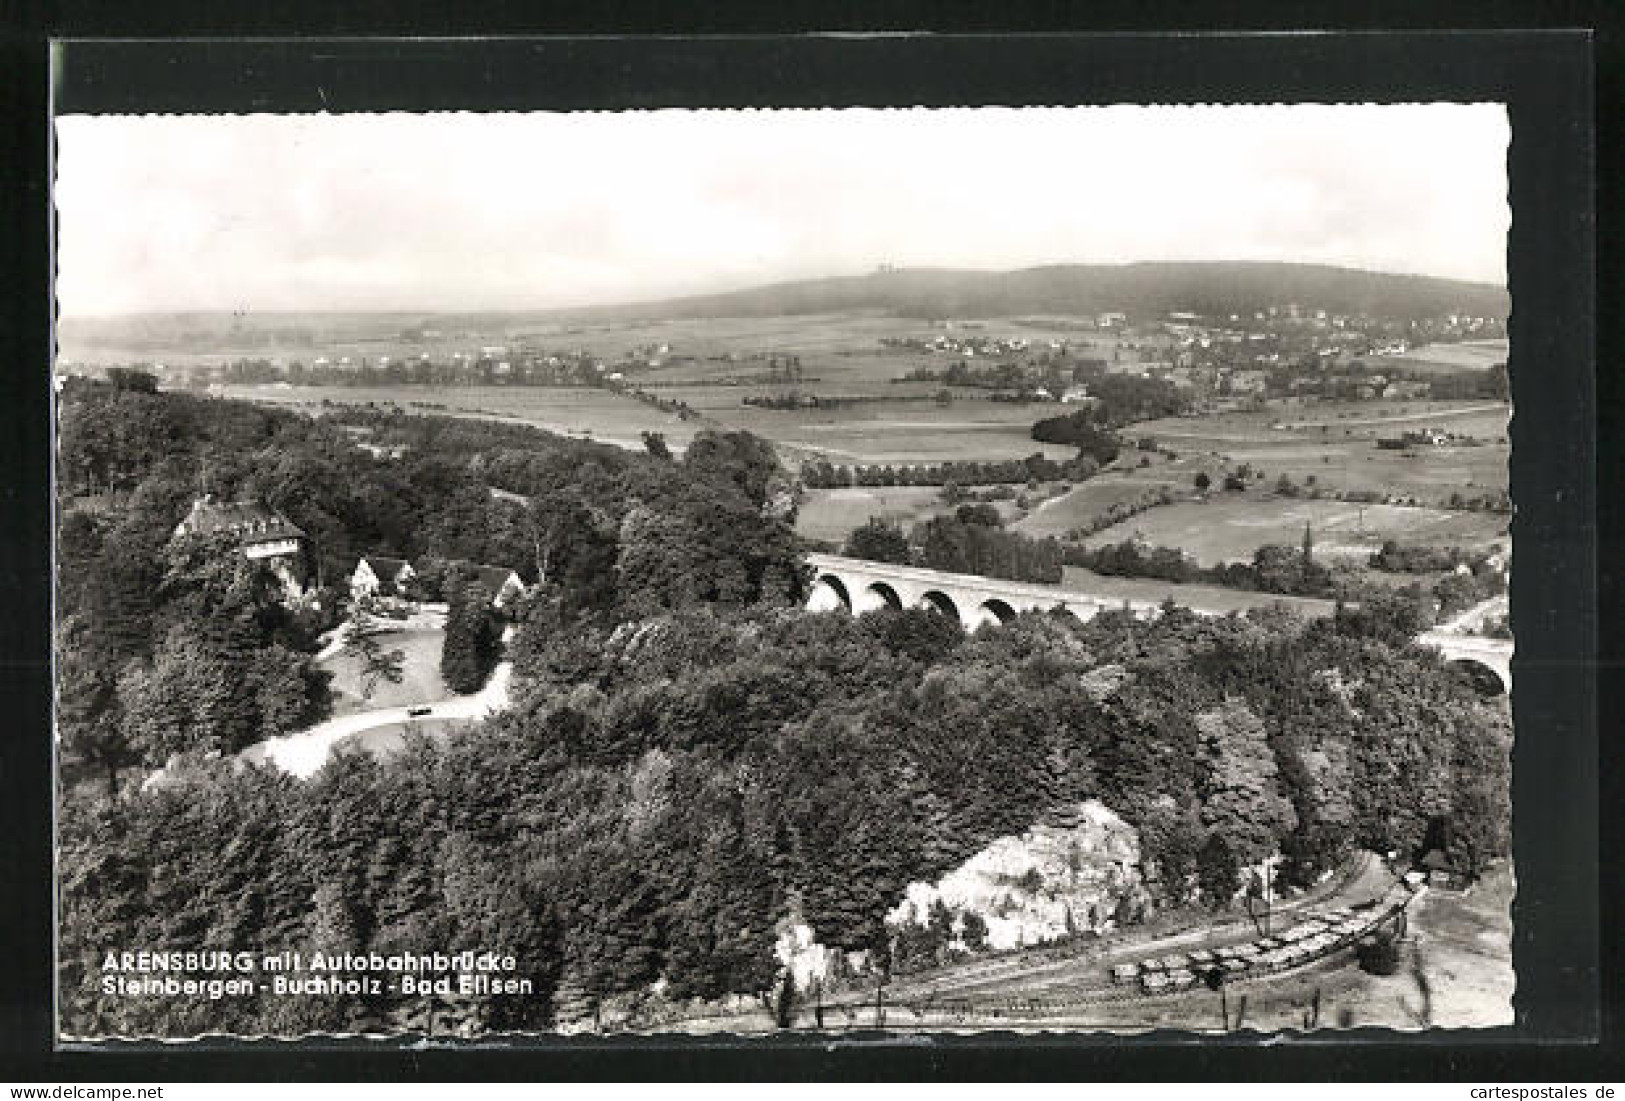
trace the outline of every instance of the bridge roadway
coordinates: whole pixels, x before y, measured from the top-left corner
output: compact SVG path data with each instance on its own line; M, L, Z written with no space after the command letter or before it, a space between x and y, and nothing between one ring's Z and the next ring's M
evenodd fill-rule
M928 607L957 618L968 631L1008 621L1021 612L1064 609L1085 621L1106 610L1127 610L1140 619L1151 619L1160 614L1160 605L1067 589L869 561L812 552L805 559L815 569L817 578L806 607L813 611L845 610L855 615L885 607ZM1418 643L1438 649L1447 661L1478 666L1494 674L1504 692L1511 683L1512 642L1436 629L1418 636ZM1203 605L1201 592L1176 595L1176 602L1199 615L1225 615L1232 609Z

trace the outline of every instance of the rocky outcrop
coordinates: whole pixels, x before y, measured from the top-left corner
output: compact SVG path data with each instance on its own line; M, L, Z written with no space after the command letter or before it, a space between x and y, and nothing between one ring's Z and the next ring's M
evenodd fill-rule
M1066 817L1065 825L1039 824L1020 835L998 838L935 884L913 883L886 921L895 928L926 925L938 902L952 915L957 946L964 947L964 915L975 912L986 925L986 948L1007 949L1060 940L1087 931L1102 932L1112 927L1123 898L1140 899L1145 893L1140 874L1140 847L1137 832L1102 803L1090 799Z

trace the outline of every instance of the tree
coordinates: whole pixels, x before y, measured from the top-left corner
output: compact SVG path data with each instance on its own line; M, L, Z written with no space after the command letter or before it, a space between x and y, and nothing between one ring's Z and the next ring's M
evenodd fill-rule
M1204 897L1211 908L1220 909L1228 905L1234 897L1240 885L1240 872L1235 858L1222 836L1213 832L1198 854L1197 866L1198 880Z
M1262 721L1239 700L1228 700L1220 708L1197 715L1195 722L1203 743L1205 772L1201 785L1203 797L1201 815L1204 826L1225 843L1227 851L1243 864L1252 865L1265 858L1298 823L1294 809L1280 791L1275 755L1269 744Z
M962 524L971 524L995 528L1002 527L1003 520L996 506L985 503L963 504L957 508L955 514L956 521Z
M70 622L58 627L57 662L57 726L66 764L75 763L100 772L106 779L109 794L116 794L120 771L138 761L139 755L129 744L121 721L116 667L98 660L80 644L71 641L76 633Z
M879 562L906 565L912 561L912 552L908 538L899 526L892 522L878 517L873 517L850 534L841 552L850 557Z
M748 432L740 431L720 432L708 429L697 434L685 450L683 466L700 477L719 477L735 484L757 508L766 504L771 484L783 473L772 444Z
M670 460L672 455L664 434L659 432L649 431L643 431L642 440L648 454L656 459L665 460Z
M1199 471L1195 476L1193 480L1194 487L1199 491L1205 493L1208 491L1211 485L1211 478L1206 471Z
M986 945L988 931L985 919L978 913L972 910L964 913L961 919L961 936L967 948L973 952L980 952Z
M377 637L384 631L368 613L363 602L358 599L353 606L351 616L345 627L345 641L343 652L357 660L361 664L360 680L364 699L370 700L378 684L383 681L393 684L400 684L404 676L404 651L400 649L384 650Z
M473 582L454 588L450 595L441 662L442 677L451 690L460 694L475 693L483 686L496 660L498 639L487 596L481 587Z

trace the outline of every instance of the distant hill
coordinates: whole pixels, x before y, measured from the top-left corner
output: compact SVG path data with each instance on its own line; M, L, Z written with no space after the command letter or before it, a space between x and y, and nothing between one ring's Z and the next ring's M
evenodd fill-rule
M1071 314L1118 310L1148 315L1177 311L1226 316L1289 303L1341 313L1407 318L1462 312L1478 316L1506 316L1511 304L1506 290L1495 285L1304 264L1224 262L1216 263L1141 263L1121 265L1057 265L1002 272L931 269L899 269L862 275L782 283L734 292L586 309L548 311L547 316L613 320L789 315L874 308L913 317L997 317L1039 313Z
M1091 314L1111 310L1144 316L1179 311L1222 317L1289 303L1336 313L1408 319L1462 312L1477 316L1506 316L1511 306L1506 290L1494 285L1303 264L1238 262L1116 265L1057 265L1002 272L940 269L895 269L861 275L779 283L731 292L627 304L529 311L385 312L169 312L98 318L63 316L57 336L67 358L104 348L159 357L166 351L186 350L253 355L265 349L316 349L338 340L384 340L416 325L495 335L530 324L645 321L877 311L912 318L962 318Z

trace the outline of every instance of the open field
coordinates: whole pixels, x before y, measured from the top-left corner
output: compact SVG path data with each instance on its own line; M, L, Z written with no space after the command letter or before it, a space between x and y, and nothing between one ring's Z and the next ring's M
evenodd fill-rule
M1505 339L1491 340L1433 344L1425 345L1386 359L1409 370L1422 370L1457 371L1469 369L1485 369L1508 362L1509 341Z
M1217 494L1204 501L1185 501L1149 510L1083 540L1085 546L1096 547L1138 537L1153 545L1180 548L1204 566L1250 559L1257 548L1267 544L1299 545L1306 523L1313 529L1317 554L1327 557L1361 558L1376 550L1388 538L1442 545L1478 546L1503 536L1508 518L1496 514L1380 505L1360 505L1334 501Z
M318 387L223 385L212 389L221 396L316 412L325 400L334 404L397 404L408 412L447 416L516 421L557 433L642 449L642 431L663 432L673 446L683 447L700 428L693 422L685 422L629 397L592 387L449 387L427 386L376 387Z
M320 666L333 673L334 715L339 716L373 709L404 706L445 698L449 693L440 675L439 669L444 631L432 629L408 629L379 634L376 639L385 651L400 649L405 653L402 682L395 684L380 679L370 699L363 698L360 680L361 663L353 656L340 651L320 661Z
M1113 506L1138 499L1164 484L1180 492L1189 491L1189 479L1172 476L1156 478L1108 473L1078 484L1065 494L1042 501L1025 517L1010 525L1012 530L1037 538L1065 538L1067 534ZM1172 466L1164 465L1161 470L1172 471Z
M1271 483L1284 473L1302 485L1312 477L1324 492L1369 490L1436 504L1456 491L1471 497L1506 490L1510 449L1506 435L1509 407L1498 402L1408 402L1326 403L1145 422L1128 429L1133 436L1149 436L1187 458L1203 457L1249 463ZM1475 446L1420 447L1408 452L1376 448L1375 439L1426 426L1434 426L1487 441Z
M1256 608L1282 605L1307 617L1330 616L1335 605L1330 601L1256 592L1205 585L1180 584L1154 579L1103 576L1083 567L1065 566L1062 585L1065 589L1132 601L1160 603L1169 599L1182 606L1197 606L1206 611L1221 612L1243 612Z
M942 501L939 487L888 486L884 487L855 487L806 490L797 517L796 532L803 537L840 543L853 530L874 517L899 523L905 529L920 521L953 512L953 508Z

